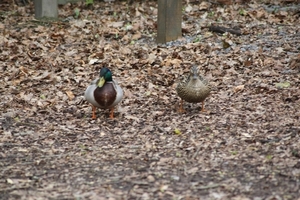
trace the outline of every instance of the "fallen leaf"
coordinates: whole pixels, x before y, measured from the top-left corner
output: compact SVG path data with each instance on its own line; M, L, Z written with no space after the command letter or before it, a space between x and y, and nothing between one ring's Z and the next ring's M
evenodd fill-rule
M234 89L235 94L236 93L244 90L244 85L238 85L240 86L236 86Z
M288 82L283 82L279 83L276 83L275 86L279 88L286 88L290 87L290 83Z
M170 186L166 185L162 185L160 188L161 193L162 192L165 192L168 188Z
M124 21L121 21L117 22L112 22L108 24L108 26L116 28L122 27L124 25Z
M185 9L186 12L191 12L193 8L190 4L188 4Z
M7 183L12 184L14 184L14 182L9 178L6 179Z
M68 95L69 100L73 100L75 97L72 91L66 91L67 97Z
M178 129L176 128L175 127L174 132L176 135L180 135L181 133L182 132Z

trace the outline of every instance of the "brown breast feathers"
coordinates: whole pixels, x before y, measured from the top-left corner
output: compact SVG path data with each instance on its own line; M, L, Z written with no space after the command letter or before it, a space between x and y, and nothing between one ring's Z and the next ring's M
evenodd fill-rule
M116 92L114 87L112 83L105 83L102 88L96 87L98 88L94 91L94 95L95 99L99 105L104 107L108 107L113 104L116 98L117 93Z

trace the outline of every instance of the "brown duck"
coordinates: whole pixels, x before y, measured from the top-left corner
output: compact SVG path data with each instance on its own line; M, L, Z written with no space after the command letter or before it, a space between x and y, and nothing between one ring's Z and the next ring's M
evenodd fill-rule
M191 103L197 103L202 102L202 107L201 111L203 112L205 111L204 106L204 100L209 96L210 92L210 88L206 79L198 73L198 69L197 66L193 66L190 71L190 73L186 78L185 76L184 80L177 85L176 90L178 95L181 99L181 102L179 112L184 112L183 105L183 100L188 102Z

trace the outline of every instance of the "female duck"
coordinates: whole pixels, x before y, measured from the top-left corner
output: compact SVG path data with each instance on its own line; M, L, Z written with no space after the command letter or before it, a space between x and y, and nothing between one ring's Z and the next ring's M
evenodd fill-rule
M86 100L90 103L92 104L92 119L96 119L96 107L102 108L105 109L110 109L110 119L114 118L113 111L114 113L114 106L116 106L121 100L123 96L123 91L116 81L112 80L112 74L110 70L105 67L100 70L100 77L96 79L90 84L86 90L84 95Z
M202 76L198 74L198 71L197 66L193 66L191 69L189 76L185 77L183 81L178 84L176 90L178 95L181 99L180 109L179 110L180 112L184 112L183 107L183 100L184 100L191 103L195 103L202 102L202 112L204 112L204 101L206 97L210 94L210 89L208 85L208 83Z

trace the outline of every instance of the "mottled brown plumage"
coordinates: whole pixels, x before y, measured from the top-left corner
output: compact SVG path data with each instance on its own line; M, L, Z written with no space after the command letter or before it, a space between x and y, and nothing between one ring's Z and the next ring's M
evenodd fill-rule
M183 112L183 100L192 103L197 103L202 102L202 111L206 111L204 109L204 101L208 96L210 93L210 89L208 85L208 83L198 72L197 66L193 66L191 69L189 76L185 77L183 81L178 84L176 90L178 95L181 99L180 112Z

